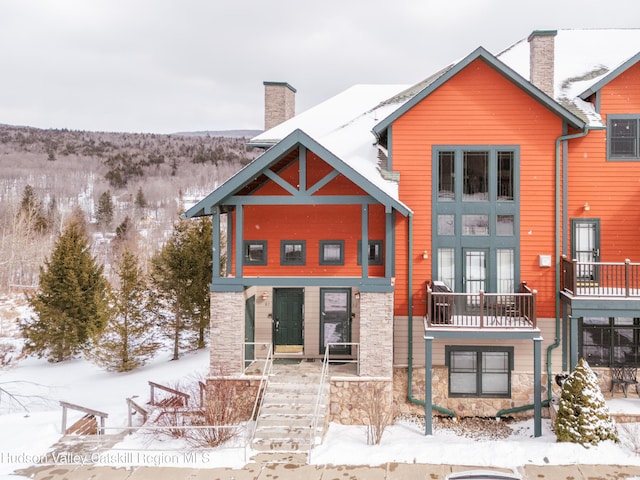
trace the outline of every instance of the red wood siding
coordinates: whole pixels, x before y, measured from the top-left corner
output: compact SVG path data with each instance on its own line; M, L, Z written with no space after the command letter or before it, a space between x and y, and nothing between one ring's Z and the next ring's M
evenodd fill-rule
M362 207L358 205L253 205L244 207L244 240L267 240L267 265L262 266L244 265L243 276L309 277L328 276L361 277L362 271L361 266L357 264L358 242L362 237ZM281 265L280 254L280 244L282 240L306 240L306 266ZM344 240L344 265L338 266L319 264L319 244L321 240ZM316 195L363 195L364 191L340 174L319 191ZM384 249L385 229L385 218L384 207L380 205L370 205L368 213L369 227L369 240L382 240ZM307 189L334 169L312 152L307 153ZM270 180L256 192L253 196L289 195L284 189ZM296 188L298 184L299 165L297 161L278 174ZM372 277L384 277L384 265L369 265L368 275Z
M591 131L587 137L571 141L569 149L569 201L568 210L569 218L600 218L601 234L601 261L621 262L628 258L635 262L640 262L640 242L637 237L640 226L640 161L606 161L606 131ZM601 113L605 121L608 114L640 114L640 65L637 64L604 86L601 93ZM591 209L585 212L583 208L584 203L589 203Z
M555 140L561 131L561 119L513 84L481 60L477 60L430 95L394 123L392 144L393 170L400 172L400 199L414 210L413 244L414 248L413 304L415 316L424 314L426 305L425 285L432 277L432 252L431 233L432 145L516 145L520 147L520 194L521 200L520 223L520 278L538 291L538 316L547 317L554 316L556 289L554 268L539 268L539 254L554 254L555 182ZM399 219L397 229L395 314L407 315L407 235L406 220ZM424 250L429 251L429 259L423 259Z

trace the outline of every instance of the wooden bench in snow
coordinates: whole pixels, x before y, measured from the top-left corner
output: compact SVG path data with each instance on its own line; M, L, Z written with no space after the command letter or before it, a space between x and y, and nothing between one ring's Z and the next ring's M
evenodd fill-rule
M103 412L63 401L58 402L63 407L62 422L62 430L63 434L93 435L97 434L100 435L104 434L105 423L105 419L108 418L108 413ZM67 421L67 410L69 409L77 410L86 413L83 417L68 428L66 427ZM100 426L99 429L96 417L100 417Z
M155 406L163 408L177 408L186 407L189 401L190 395L184 392L150 381L149 380L150 390L150 399L149 404ZM156 400L155 395L155 390L157 389L162 390L171 394L167 397Z

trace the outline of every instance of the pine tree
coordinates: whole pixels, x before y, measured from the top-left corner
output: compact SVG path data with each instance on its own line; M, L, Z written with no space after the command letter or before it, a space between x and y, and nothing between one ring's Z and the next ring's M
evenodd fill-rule
M139 188L136 194L135 203L135 207L138 209L142 210L146 208L147 206L147 202L143 192L142 187L139 187Z
M90 357L97 363L110 371L129 371L145 364L155 353L159 347L159 343L155 341L155 335L154 322L147 308L147 291L145 277L136 257L126 247L117 266L117 272L119 279L119 286L113 294L113 314Z
M151 283L153 287L153 301L157 316L162 320L164 333L173 341L173 359L178 359L185 343L197 348L204 347L206 339L205 331L210 319L209 302L209 285L211 281L211 223L209 219L201 219L200 223L184 220L177 221L171 237L162 248L152 259ZM195 342L188 336L195 337Z
M48 227L48 222L42 202L37 196L32 186L30 185L26 185L23 191L23 195L21 200L19 212L18 211L19 220L24 224L27 235L37 234L41 234L47 231Z
M618 441L616 427L611 418L603 395L598 385L597 378L585 360L581 358L576 367L563 384L555 426L555 431L558 442L570 442L585 445L591 444L595 445L606 440Z
M112 197L110 191L106 191L102 193L99 199L97 208L96 213L96 220L99 225L106 227L110 225L113 219L114 213L114 207Z
M103 267L91 256L87 239L82 225L75 221L70 223L56 241L50 257L40 268L39 293L27 296L28 302L35 312L35 316L24 322L21 327L25 342L25 350L40 357L45 356L52 362L58 362L71 358L88 346L92 338L101 333L109 315L108 297L109 293L108 283L103 275Z

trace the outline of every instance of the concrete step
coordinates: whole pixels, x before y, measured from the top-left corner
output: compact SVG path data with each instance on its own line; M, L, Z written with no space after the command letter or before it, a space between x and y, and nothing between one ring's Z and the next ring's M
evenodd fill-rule
M252 442L252 449L256 451L265 452L293 452L306 451L310 450L309 439L301 440L293 439L273 440L259 439Z
M266 414L259 417L257 421L257 428L268 427L310 427L314 419L313 415L293 415L271 414ZM323 425L324 421L325 415L320 415L318 421L318 425Z

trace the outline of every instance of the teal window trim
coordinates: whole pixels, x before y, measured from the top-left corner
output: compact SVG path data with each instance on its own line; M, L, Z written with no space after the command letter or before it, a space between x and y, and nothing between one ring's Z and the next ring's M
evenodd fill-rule
M245 240L243 243L243 265L267 265L267 240Z
M607 140L606 144L607 150L607 161L640 161L640 114L609 114L607 117ZM618 132L617 125L618 121L624 122L628 130L628 136L613 136ZM613 145L619 141L621 145ZM622 144L626 144L626 148Z
M514 347L488 346L445 345L445 364L448 368L449 382L449 397L454 398L511 398L511 373L514 368ZM508 365L507 370L502 373L507 375L507 386L506 391L502 394L490 393L492 394L486 394L482 392L482 376L488 373L483 371L483 353L506 353L508 356ZM452 372L452 356L458 353L468 353L476 355L475 371L466 373L471 373L475 374L475 391L472 393L453 393L451 390L451 374L457 372Z
M640 318L606 317L598 317L586 319L582 317L579 322L579 335L578 354L588 362L590 366L605 367L610 367L614 365L625 365L638 366L640 362ZM620 355L616 355L616 350L620 350Z
M368 250L369 254L368 259L368 265L383 265L383 240L369 240L368 244L369 246ZM357 255L357 264L360 265L362 264L362 258L361 254L362 244L362 240L358 240Z
M329 266L334 265L344 265L344 240L321 240L319 243L319 264ZM337 258L328 258L326 255L326 249L331 247L338 248L339 250Z
M289 265L306 265L306 241L302 240L281 240L280 257L280 264L284 266ZM293 247L294 249L299 246L299 256L294 255L293 257L288 255L288 247Z
M464 261L464 249L478 249L490 246L487 259L487 292L497 292L496 264L498 249L511 249L514 253L514 283L518 286L520 279L520 149L519 145L434 145L431 150L433 187L432 192L432 219L453 218L453 224L438 232L439 221L432 221L432 250L434 257L441 248L454 249L454 274L450 276L455 279L456 284L450 287L455 291L464 291L462 266ZM465 152L489 152L488 179L488 199L481 201L476 201L463 198L463 158ZM507 172L513 183L512 190L507 189L514 199L508 199L499 195L499 174L500 158L505 159L504 153L513 155L511 162L512 169ZM467 230L468 235L463 234L463 219L482 218L487 217L488 235L480 228L475 235ZM509 235L498 231L498 217L513 217L513 234ZM440 152L444 152L443 166L448 170L443 174L445 194L439 197L440 165ZM441 280L437 267L437 262L432 262L432 278Z

